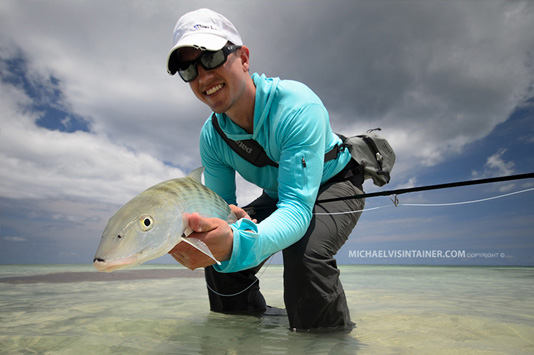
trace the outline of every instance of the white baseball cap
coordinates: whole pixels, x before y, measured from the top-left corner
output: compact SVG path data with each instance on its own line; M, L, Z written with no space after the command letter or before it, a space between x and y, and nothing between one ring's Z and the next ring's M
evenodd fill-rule
M235 45L242 45L242 40L240 35L235 27L227 18L220 14L211 10L203 8L183 15L178 21L174 29L173 36L173 41L174 45L168 54L167 63L167 70L170 75L174 75L178 69L178 60L176 50L183 47L194 47L203 50L216 51L221 49L229 42Z

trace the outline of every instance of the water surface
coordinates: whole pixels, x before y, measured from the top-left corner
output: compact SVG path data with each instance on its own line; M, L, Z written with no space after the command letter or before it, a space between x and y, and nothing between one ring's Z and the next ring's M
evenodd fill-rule
M417 353L534 354L534 268L368 266L342 266L342 277L353 320L358 326L349 334L311 334L290 332L286 316L254 317L210 313L202 272L192 272L173 265L143 265L135 269L105 274L96 273L90 265L1 265L0 270L0 353L44 353L65 354L78 353L121 354L387 354ZM283 308L282 267L270 265L260 277L261 289L270 305ZM99 280L100 275L116 275L113 279Z

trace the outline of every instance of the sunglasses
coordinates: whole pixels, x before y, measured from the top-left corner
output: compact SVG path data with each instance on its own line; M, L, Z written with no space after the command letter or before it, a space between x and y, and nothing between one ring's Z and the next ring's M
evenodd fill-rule
M185 82L189 82L195 80L198 76L198 72L197 65L200 64L205 70L209 70L214 69L222 65L227 61L228 55L238 50L242 46L232 45L228 45L217 51L203 51L201 55L197 59L193 61L180 63L179 65L178 72L180 76Z

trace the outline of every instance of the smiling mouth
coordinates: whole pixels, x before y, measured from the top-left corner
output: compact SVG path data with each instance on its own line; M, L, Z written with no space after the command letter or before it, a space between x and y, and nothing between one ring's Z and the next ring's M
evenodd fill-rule
M221 89L222 89L224 85L223 84L219 84L205 91L205 94L209 96L210 95L212 95L217 92Z

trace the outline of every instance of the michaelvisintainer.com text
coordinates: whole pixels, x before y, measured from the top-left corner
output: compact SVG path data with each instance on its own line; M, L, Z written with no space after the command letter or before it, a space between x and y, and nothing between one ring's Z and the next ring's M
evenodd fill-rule
M349 250L349 257L352 258L501 258L505 257L505 253L493 252L467 252L464 250Z

